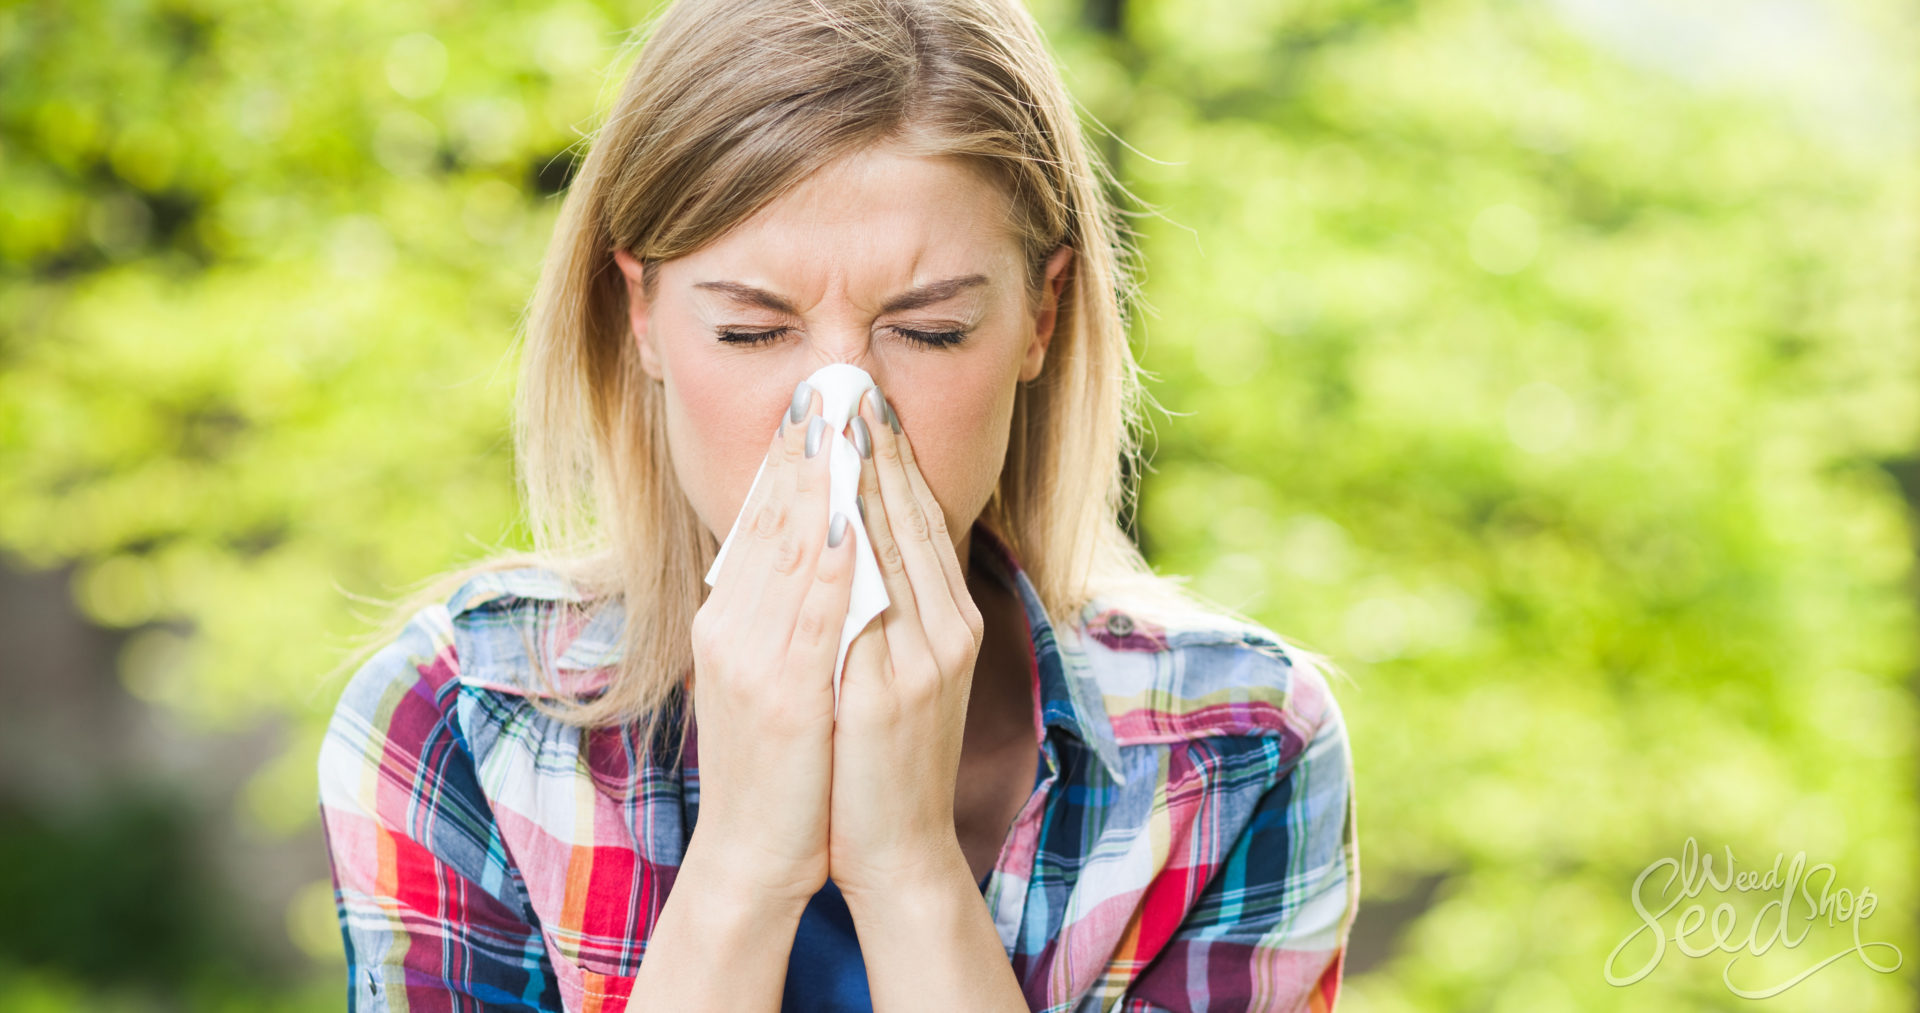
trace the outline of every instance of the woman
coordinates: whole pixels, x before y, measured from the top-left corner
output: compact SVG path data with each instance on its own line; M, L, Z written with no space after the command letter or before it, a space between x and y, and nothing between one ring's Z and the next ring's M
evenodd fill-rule
M640 1009L1317 1010L1332 1007L1359 891L1350 752L1319 658L1153 574L1117 524L1141 387L1125 339L1117 221L1037 28L1016 0L679 0L663 14L569 190L530 319L515 435L537 549L454 574L408 603L345 688L320 754L320 799L356 1008ZM803 380L831 362L855 364L875 381L846 432L859 451L860 516L828 515L823 400ZM847 649L836 716L832 678L854 565L853 525L863 525L892 602ZM702 579L737 517L742 522L709 592Z

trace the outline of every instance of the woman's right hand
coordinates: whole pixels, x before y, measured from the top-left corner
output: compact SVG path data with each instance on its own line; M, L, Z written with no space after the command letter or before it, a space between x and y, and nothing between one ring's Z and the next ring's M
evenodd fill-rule
M795 404L805 397L805 414L796 422L789 408L758 483L741 509L739 528L709 594L693 619L694 698L701 800L689 853L698 847L739 885L762 899L804 904L828 879L828 823L834 715L832 675L850 599L854 557L853 518L829 520L828 442L821 396L803 383L796 391ZM838 546L828 546L830 523L841 535ZM806 454L811 429L815 455Z

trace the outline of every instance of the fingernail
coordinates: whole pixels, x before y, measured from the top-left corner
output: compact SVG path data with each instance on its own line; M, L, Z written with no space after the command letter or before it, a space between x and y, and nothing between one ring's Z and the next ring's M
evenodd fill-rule
M805 443L805 455L810 458L818 453L826 427L825 419L820 416L814 416L808 427Z
M890 402L885 402L883 398L883 403L886 410L887 420L893 431L898 434L902 433L902 428L897 416L891 406Z
M803 380L796 385L787 421L797 423L807 414L811 401L811 389L807 381Z
M856 507L863 524L864 525L866 521L866 515L864 507L864 500L862 495L856 495Z
M872 444L870 431L863 417L856 415L852 422L852 440L861 457L865 459L872 459Z
M848 524L848 520L843 513L836 512L833 517L830 526L827 543L829 547L837 547L844 539Z
M879 387L876 385L869 388L865 396L869 412L878 420L884 422L886 418L885 399Z

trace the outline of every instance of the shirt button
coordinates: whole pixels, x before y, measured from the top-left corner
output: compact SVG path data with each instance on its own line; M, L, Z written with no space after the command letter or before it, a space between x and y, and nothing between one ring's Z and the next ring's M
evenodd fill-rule
M1106 624L1107 631L1112 635L1123 637L1129 635L1134 629L1133 620L1127 615L1123 613L1116 613L1108 617Z

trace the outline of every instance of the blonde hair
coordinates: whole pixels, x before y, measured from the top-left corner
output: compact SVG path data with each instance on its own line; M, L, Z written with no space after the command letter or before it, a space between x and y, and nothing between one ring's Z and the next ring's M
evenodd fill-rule
M483 571L543 566L571 581L586 602L621 595L626 619L622 655L598 697L532 698L542 713L585 728L643 720L640 742L651 743L662 711L693 668L689 631L717 545L677 484L666 441L662 390L640 368L616 248L650 265L698 250L838 157L881 142L927 156L958 156L988 173L1011 198L1010 225L1030 265L1029 294L1038 298L1047 256L1063 244L1073 249L1044 371L1017 391L1004 470L980 520L1013 551L1054 622L1071 622L1096 596L1122 599L1142 617L1239 616L1151 570L1120 524L1142 464L1138 427L1148 398L1127 341L1127 317L1139 295L1131 269L1132 238L1107 193L1120 189L1083 136L1076 111L1032 17L1018 0L676 0L662 13L567 190L528 317L514 423L518 476L535 551L500 553L440 577L406 599L368 645L390 641L409 616ZM529 649L544 679L548 655Z

